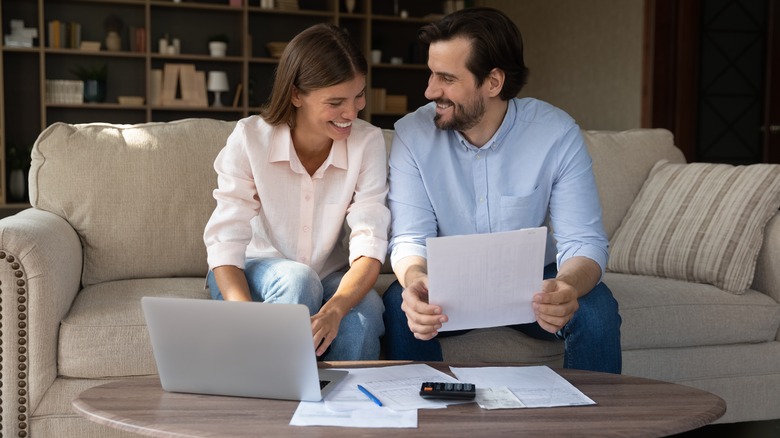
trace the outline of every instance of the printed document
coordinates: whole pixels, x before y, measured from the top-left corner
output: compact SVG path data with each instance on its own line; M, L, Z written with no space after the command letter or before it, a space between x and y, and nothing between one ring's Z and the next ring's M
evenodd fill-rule
M450 367L451 371L457 376L460 381L473 383L478 388L488 388L499 389L506 386L521 402L522 406L513 406L533 408L545 407L591 405L596 403L562 377L547 366L527 366L525 367L488 367L466 368ZM501 406L506 408L512 406Z
M419 388L424 381L439 381L457 383L456 379L425 364L409 364L395 366L360 368L348 369L349 373L321 402L301 402L291 420L289 425L298 426L310 426L314 425L327 426L387 428L417 428L417 409L435 409L444 408L448 405L463 402L452 400L428 400L419 396ZM362 385L383 404L379 407L356 387Z
M506 232L430 238L426 240L427 250L429 302L441 306L448 319L439 331L445 331L502 326L534 322L535 316L532 307L532 296L541 290L543 276L547 231L546 227L540 227Z

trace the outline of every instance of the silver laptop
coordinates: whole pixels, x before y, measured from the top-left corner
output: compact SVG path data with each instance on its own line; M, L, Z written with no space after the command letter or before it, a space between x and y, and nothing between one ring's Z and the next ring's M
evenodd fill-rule
M204 299L144 297L141 301L162 386L165 391L220 395L310 401L318 401L347 375L346 371L318 369L313 345L309 313L307 306L296 304L229 302Z

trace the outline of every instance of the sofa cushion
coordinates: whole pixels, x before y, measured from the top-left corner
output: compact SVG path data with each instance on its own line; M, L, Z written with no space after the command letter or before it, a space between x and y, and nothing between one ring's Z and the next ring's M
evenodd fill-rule
M140 302L142 296L161 296L209 299L203 278L169 278L165 279L144 279L107 282L87 287L80 291L69 312L60 324L58 348L58 374L65 377L82 378L100 378L156 374L157 370Z
M661 159L667 159L673 162L684 163L685 159L681 151L675 146L672 133L663 129L636 129L619 132L603 131L581 131L593 161L593 170L599 192L602 210L602 220L607 236L611 238L636 197L654 164Z
M84 264L82 281L85 286L120 279L186 276L205 276L207 271L206 252L202 237L204 227L216 204L210 192L216 187L216 174L213 169L213 161L236 123L206 119L188 119L166 123L150 123L135 125L116 125L101 123L74 125L56 123L47 128L36 141L30 175L30 198L33 206L56 214L66 219L77 232L84 248Z
M606 273L603 282L609 287L619 304L619 312L622 318L621 345L623 350L658 348L673 348L746 343L760 343L774 340L780 324L780 305L767 295L750 289L741 295L731 294L711 285L655 277L613 273Z
M657 163L612 239L608 267L610 271L663 277L712 284L732 293L742 293L751 285L766 223L780 208L780 166L765 164L746 166L707 163L675 164L662 160Z
M553 367L563 367L564 341L550 341L535 339L511 328L505 327L495 327L473 330L461 335L449 337L443 337L439 339L441 346L444 361L469 363L478 362L511 362L529 365L547 365Z

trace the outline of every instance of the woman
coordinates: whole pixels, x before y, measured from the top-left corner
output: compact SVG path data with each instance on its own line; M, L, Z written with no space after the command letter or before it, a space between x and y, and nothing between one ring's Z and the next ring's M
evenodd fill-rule
M365 96L367 63L360 51L345 32L330 24L319 24L304 30L289 43L280 59L270 97L260 116L253 116L240 120L215 161L219 187L213 192L217 205L205 229L204 240L207 247L209 268L208 283L213 299L304 304L310 308L313 340L317 355L327 360L369 360L379 358L379 337L385 332L382 321L383 306L381 298L372 290L386 253L389 211L386 207L386 153L381 130L356 117L366 104ZM351 230L348 255L341 243L345 218Z

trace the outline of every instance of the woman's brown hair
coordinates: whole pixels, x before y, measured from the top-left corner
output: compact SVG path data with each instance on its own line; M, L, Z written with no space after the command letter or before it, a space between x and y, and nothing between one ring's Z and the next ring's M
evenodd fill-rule
M347 32L331 24L321 23L308 28L293 38L283 52L274 75L273 87L269 98L260 113L266 122L272 125L287 124L293 129L296 109L291 102L293 87L305 95L314 90L336 85L352 79L359 75L367 75L367 63L365 57Z

